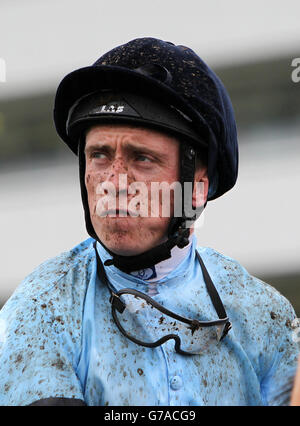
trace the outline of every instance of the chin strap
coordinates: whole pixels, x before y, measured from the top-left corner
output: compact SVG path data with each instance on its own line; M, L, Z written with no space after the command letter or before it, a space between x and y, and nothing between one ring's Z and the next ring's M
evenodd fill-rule
M109 250L100 242L106 250L111 254L112 258L107 260L104 262L105 266L109 266L113 265L122 271L128 273L142 269L145 269L151 267L156 264L171 257L171 251L176 245L181 248L185 247L189 242L189 229L179 229L177 235L168 239L167 241L145 252L138 255L132 256L125 256L117 255L113 253Z

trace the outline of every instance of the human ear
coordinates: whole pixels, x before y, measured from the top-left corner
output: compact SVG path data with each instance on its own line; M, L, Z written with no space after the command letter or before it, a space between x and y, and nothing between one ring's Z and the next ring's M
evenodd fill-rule
M193 208L197 208L202 207L206 203L208 192L209 185L209 181L207 173L207 169L206 167L196 168L194 180L194 185L192 201Z

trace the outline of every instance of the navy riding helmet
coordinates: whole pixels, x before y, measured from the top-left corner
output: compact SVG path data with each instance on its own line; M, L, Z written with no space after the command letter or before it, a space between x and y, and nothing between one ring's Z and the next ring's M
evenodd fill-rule
M197 151L206 156L209 184L208 201L218 198L233 187L237 179L238 167L238 148L235 118L230 98L223 84L216 75L194 51L187 47L153 38L138 38L113 49L99 58L93 65L76 70L64 77L57 90L55 101L54 120L58 134L62 139L79 158L81 187L87 230L92 237L99 241L91 223L86 190L84 181L85 163L83 152L84 141L82 136L87 128L93 124L110 123L125 123L154 128L176 135L180 141L181 169L181 182L193 182L195 167L195 159ZM149 266L170 257L170 250L176 245L183 248L188 242L189 231L184 227L187 219L196 219L184 217L171 219L168 233L169 241L149 251L137 256L119 256L112 253L112 264L127 272Z

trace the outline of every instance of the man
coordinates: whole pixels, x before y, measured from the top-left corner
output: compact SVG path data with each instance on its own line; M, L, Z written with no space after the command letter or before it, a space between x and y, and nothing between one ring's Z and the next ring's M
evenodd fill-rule
M26 278L1 311L0 404L5 405L270 405L283 403L274 396L297 359L298 349L292 338L291 324L295 316L292 307L276 290L252 276L237 262L209 248L198 247L192 226L209 200L216 199L234 186L237 177L238 155L235 120L228 93L213 71L189 48L151 38L140 38L116 48L101 57L94 65L73 72L63 79L56 93L54 117L58 134L79 158L80 181L87 231L91 237L71 250L45 262ZM161 185L155 193L155 182L175 190L164 193ZM170 216L162 213L169 202Z

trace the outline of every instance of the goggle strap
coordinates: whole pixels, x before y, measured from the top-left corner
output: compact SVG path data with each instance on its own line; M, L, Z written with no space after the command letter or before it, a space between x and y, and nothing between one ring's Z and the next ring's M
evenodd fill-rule
M219 295L213 283L205 265L200 255L196 249L196 255L199 261L202 271L207 290L212 302L215 309L219 318L226 318L227 314L225 308ZM230 322L228 320L228 322L225 326L221 339L225 337L225 336L231 328L232 327Z

